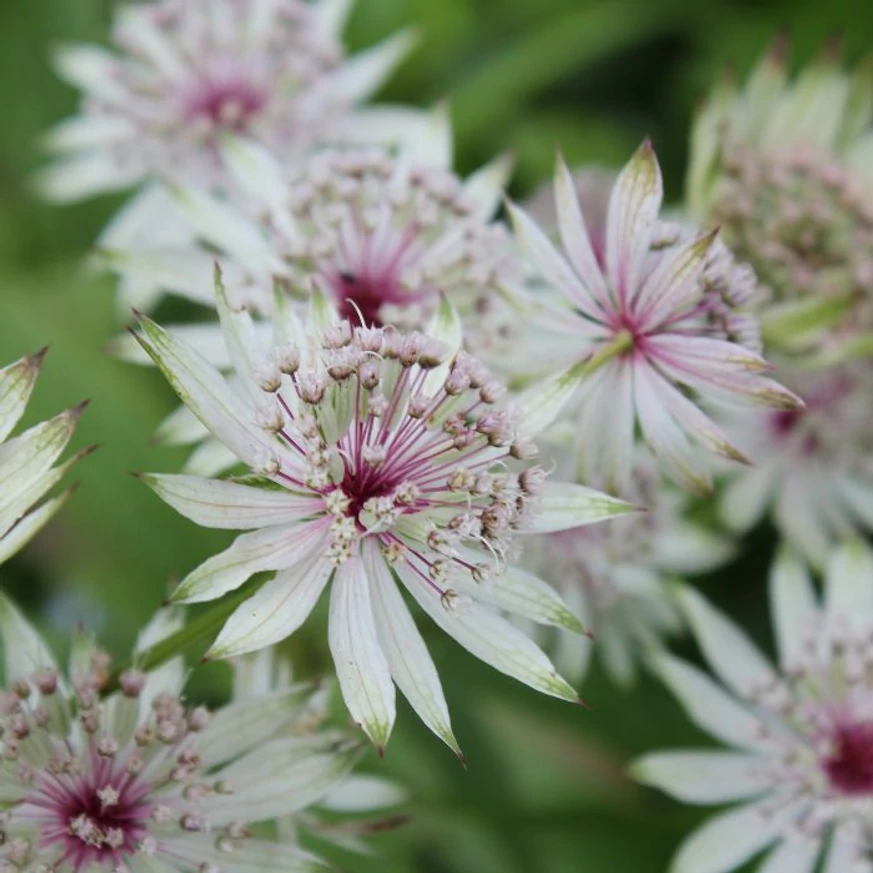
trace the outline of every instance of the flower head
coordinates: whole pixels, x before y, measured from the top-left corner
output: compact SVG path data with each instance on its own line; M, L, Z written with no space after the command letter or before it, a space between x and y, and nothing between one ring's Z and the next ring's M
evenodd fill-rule
M523 272L513 239L504 224L493 221L510 165L499 158L464 181L449 168L451 131L441 109L432 113L432 136L446 146L396 149L378 146L322 149L290 167L281 166L265 153L237 167L240 195L234 208L189 186L177 191L177 203L193 237L189 248L167 247L144 251L140 238L107 240L103 258L129 285L160 285L169 273L176 272L168 290L210 305L215 303L208 283L216 250L221 254L227 292L233 303L267 315L273 308L273 281L299 301L314 289L324 294L346 320L356 324L421 329L430 321L444 293L464 318L467 347L479 355L494 356L521 335L506 297Z
M322 869L318 861L292 843L254 837L250 825L294 813L319 800L341 784L358 755L358 745L335 733L313 734L304 724L310 692L300 685L209 711L185 705L180 696L186 670L179 659L149 674L133 668L120 673L118 693L104 697L111 667L108 656L83 636L76 640L69 675L64 677L41 639L6 598L0 596L0 631L4 648L6 688L0 693L0 780L5 807L0 815L0 864L4 871L114 871L152 865L193 873L249 870L253 865L300 872ZM173 618L161 613L140 639L140 647L153 644L178 627Z
M230 309L219 284L219 312L240 385L236 391L193 350L145 318L139 340L195 415L255 476L241 482L205 480L187 476L149 476L146 481L169 503L192 519L209 526L252 530L183 579L173 599L186 602L215 599L260 571L277 571L228 621L210 653L222 658L261 648L285 638L304 622L323 590L331 582L330 644L343 694L353 717L380 748L387 740L394 721L394 682L429 726L456 749L436 670L397 589L398 581L439 626L490 665L546 693L575 700L576 695L532 642L483 603L577 630L582 627L547 584L512 569L516 534L578 526L628 510L628 505L586 488L546 482L544 471L530 462L535 434L552 421L575 384L576 373L563 374L508 408L501 385L480 362L459 349L456 313L444 304L433 327L436 337L384 327L352 327L315 296L310 324L304 329L280 294L271 351L253 342L248 314Z
M807 404L800 410L778 410L759 415L738 414L725 421L725 428L756 461L754 468L733 469L721 499L722 518L736 531L749 530L769 509L781 534L816 567L821 567L834 543L854 533L870 530L873 525L873 372L865 361L813 373L798 373L788 382Z
M70 490L37 506L39 502L60 480L70 467L91 450L84 450L59 466L53 466L68 443L86 404L72 408L11 438L11 433L23 414L35 384L46 349L0 369L0 563L12 556L32 538L63 504L71 492Z
M718 87L699 113L692 138L692 158L688 181L688 199L698 217L721 225L726 239L738 256L748 260L756 270L763 292L757 301L768 342L793 351L816 351L841 358L851 353L851 342L869 336L873 328L873 214L870 204L873 189L871 125L873 98L869 92L870 60L860 65L853 77L841 69L838 54L832 45L794 81L789 81L786 63L787 43L782 38L752 73L744 88L729 80Z
M183 0L158 0L148 3L122 4L114 21L112 51L93 46L70 46L58 53L57 65L64 78L84 92L82 112L50 133L48 143L62 158L43 173L42 188L53 198L68 200L125 187L147 179L173 179L221 190L228 183L227 150L242 142L254 142L285 156L299 156L320 142L344 140L365 117L353 121L356 105L375 91L409 46L408 35L399 35L345 63L338 39L345 4L291 0L211 0L194 3ZM373 121L386 126L390 121L384 114Z
M822 854L826 871L867 870L873 845L873 773L870 742L873 737L873 687L869 678L873 657L873 553L861 541L851 541L831 554L826 573L824 604L820 603L804 565L785 550L775 562L770 581L772 616L779 653L779 667L773 667L741 630L689 588L680 595L684 610L706 658L727 690L694 667L665 653L655 657L655 667L697 724L733 750L667 752L650 754L633 766L636 777L686 802L705 805L739 801L741 805L710 820L684 842L671 869L685 873L711 873L735 869L771 846L764 868L806 873L815 869Z
M511 210L518 236L544 278L565 296L561 310L550 306L544 314L561 337L561 348L574 359L587 361L587 380L580 395L579 447L590 471L605 470L609 485L621 492L626 485L637 423L645 441L668 474L686 487L705 492L710 486L709 473L697 457L688 436L715 453L740 461L743 457L693 400L704 399L793 409L801 401L761 373L769 368L756 351L756 321L736 308L748 302L756 287L752 270L736 263L712 233L690 237L681 227L658 220L662 194L661 174L650 143L646 141L616 179L609 203L602 251L598 257L567 167L559 161L555 189L563 256L527 215L515 206Z
M536 537L524 554L525 565L556 580L556 586L567 604L592 632L594 648L572 635L561 633L555 644L555 663L570 678L585 676L591 655L596 653L612 680L623 686L634 681L638 657L680 629L682 623L668 585L675 577L706 572L727 560L732 550L727 540L684 518L687 501L682 493L665 485L651 461L637 457L633 468L630 491L623 496L647 511L630 514L603 524Z

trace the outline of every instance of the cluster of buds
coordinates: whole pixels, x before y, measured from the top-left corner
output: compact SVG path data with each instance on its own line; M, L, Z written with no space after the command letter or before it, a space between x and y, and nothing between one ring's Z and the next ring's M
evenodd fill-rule
M442 292L461 310L471 311L493 297L517 274L518 264L504 225L488 221L497 201L482 203L450 169L419 164L380 148L320 151L290 172L283 208L273 215L274 249L291 267L290 286L316 287L334 301L342 317L369 325L391 324L402 328L421 327L435 310Z
M310 489L321 497L326 515L330 517L330 556L339 565L357 553L356 543L364 536L377 537L394 561L409 550L394 529L406 515L426 520L432 527L425 542L434 555L421 558L430 579L437 584L447 576L447 563L459 561L457 548L463 541L483 546L502 561L507 551L506 536L518 527L542 480L535 467L518 474L506 469L493 470L496 462L527 459L535 450L531 442L517 438L512 411L498 406L506 391L483 364L462 350L450 358L447 345L417 332L402 334L392 328L354 327L342 321L324 331L315 366L300 364L300 355L278 349L269 373L260 377L261 389L273 400L271 429L301 465L302 473L274 458L270 472L289 487Z
M209 713L202 707L186 708L174 693L163 691L148 700L142 699L149 677L134 669L120 676L121 695L111 700L104 699L110 664L107 654L92 650L85 670L73 675L69 687L54 668L41 668L28 677L16 679L0 698L0 746L5 763L2 779L5 799L13 801L2 820L4 870L31 869L30 863L52 856L52 869L117 868L137 853L156 854L165 840L183 832L202 832L210 829L201 804L207 797L230 792L228 785L209 776L199 757L200 734L209 726ZM219 828L217 839L225 837Z

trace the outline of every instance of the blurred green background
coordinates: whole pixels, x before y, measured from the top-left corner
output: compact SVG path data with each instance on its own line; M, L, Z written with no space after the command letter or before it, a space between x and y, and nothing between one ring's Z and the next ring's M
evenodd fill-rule
M38 203L28 192L28 175L39 165L38 134L75 108L75 94L54 78L46 59L51 45L64 40L102 40L113 6L106 0L8 0L0 8L0 362L52 345L28 418L32 422L87 397L93 398L75 442L103 446L76 469L82 487L60 517L21 555L0 570L0 582L60 642L78 622L97 631L116 654L125 651L172 581L230 540L185 523L128 474L133 470L177 470L182 454L150 445L149 436L174 401L156 374L107 359L101 348L119 328L110 279L90 274L81 266L90 244L119 202L110 198L61 209ZM426 105L449 96L456 124L458 168L466 171L507 149L518 159L513 194L521 197L549 175L556 142L572 163L621 164L646 133L653 135L671 197L680 197L688 128L695 101L729 62L745 72L778 30L791 28L797 63L809 58L824 39L842 31L849 59L873 46L873 4L849 0L788 2L649 0L360 0L347 32L350 47L365 46L403 25L417 24L423 41L386 90L384 97ZM594 708L589 712L543 698L491 672L446 639L430 635L469 768L465 772L404 706L385 761L367 760L369 768L401 780L413 793L411 824L373 839L379 859L337 858L348 871L455 873L662 873L672 851L700 814L632 785L622 774L628 758L647 749L703 742L659 685L644 679L631 695L612 689L595 670L582 692ZM746 559L706 584L715 599L762 634L765 627L762 585L770 542L766 533L752 543ZM292 644L303 671L316 671L325 663L321 632L313 628ZM213 664L196 674L191 693L213 698L226 686L226 668Z

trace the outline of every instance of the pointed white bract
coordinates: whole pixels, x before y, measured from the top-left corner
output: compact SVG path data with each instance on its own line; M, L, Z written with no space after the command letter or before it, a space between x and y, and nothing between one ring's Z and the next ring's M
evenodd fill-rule
M187 707L180 698L186 671L179 657L150 674L133 667L119 674L120 690L105 696L111 665L108 656L82 633L75 640L68 672L61 671L44 643L8 599L0 595L0 631L5 663L4 691L0 692L0 747L4 762L0 775L2 801L0 864L11 871L55 870L59 873L158 869L172 873L202 873L206 870L239 873L257 868L312 873L326 867L292 840L255 837L251 828L257 822L301 821L310 805L321 802L348 784L349 772L361 752L359 744L334 731L316 731L325 708L305 685L250 689L247 696L210 713L203 707ZM182 625L164 611L140 635L138 652L156 643Z
M869 88L873 56L866 57L853 72L845 70L833 43L824 47L820 55L793 79L789 75L788 42L782 37L741 85L728 76L716 87L701 108L693 128L687 188L688 205L699 219L719 225L736 254L752 263L763 289L755 304L760 314L769 348L831 361L850 358L869 347L873 334L873 169L873 93Z
M234 160L251 145L259 144L293 161L319 143L347 141L348 131L367 123L366 112L357 106L376 91L410 46L410 34L400 34L352 58L345 60L339 38L345 16L336 12L349 4L329 0L311 3L302 0L158 0L148 3L124 3L115 14L111 50L87 45L62 46L55 59L59 74L83 93L81 114L62 123L47 135L47 145L59 158L41 174L40 185L47 196L64 201L131 186L149 179L179 180L214 190L226 190ZM404 126L409 111L381 109L374 122Z
M0 564L27 544L63 504L71 492L67 491L58 496L40 503L74 463L91 450L85 450L60 465L55 465L72 436L84 408L84 404L70 409L15 436L10 436L23 414L37 379L45 350L0 369Z
M516 206L510 208L518 239L545 282L562 294L562 303L531 294L530 311L556 332L555 344L568 360L585 361L587 378L579 394L579 451L588 475L605 474L607 485L620 493L627 487L636 428L666 473L688 489L704 492L710 488L710 472L699 456L699 447L732 460L745 460L721 430L699 406L704 401L795 409L801 403L793 394L761 374L769 368L758 354L757 322L741 309L755 293L755 278L749 267L738 265L714 234L696 235L658 218L663 194L660 171L650 142L645 142L618 176L611 192L604 228L589 225L568 168L559 160L555 183L555 200L562 254L528 215Z
M732 544L724 537L684 518L687 501L684 494L664 483L650 460L638 456L635 460L629 492L622 496L646 510L582 529L555 533L530 541L524 555L524 564L542 575L554 580L557 590L590 631L595 645L570 633L560 633L554 644L555 665L574 681L585 677L592 653L597 655L607 673L617 684L626 686L633 682L640 657L663 644L664 638L676 633L683 625L669 585L675 578L704 573L727 561L733 553ZM568 458L558 469L573 468Z
M517 534L577 527L627 512L630 505L588 488L544 482L545 471L531 463L533 433L518 434L532 398L507 405L503 387L484 365L457 347L456 317L444 302L431 327L436 336L384 327L352 327L317 293L306 326L280 301L272 346L257 344L249 314L230 308L219 282L218 307L237 382L232 385L190 347L144 317L138 338L190 409L253 475L236 483L152 475L145 479L180 512L209 526L247 530L232 546L189 574L173 594L177 602L214 600L263 570L276 574L230 617L211 650L212 657L231 657L275 643L300 627L326 587L330 587L330 646L348 709L378 747L386 743L394 721L396 683L431 729L457 750L438 676L400 595L402 588L445 630L483 661L543 692L575 701L575 693L531 641L485 603L528 614L535 620L573 626L574 618L546 583L512 577ZM548 395L556 409L538 409L543 422L551 421L565 397Z
M762 415L737 414L724 418L724 427L742 450L755 460L755 467L732 469L719 500L722 518L733 531L746 532L768 514L790 544L818 569L823 567L828 553L842 537L873 530L873 372L866 361L820 371L793 374L786 382L805 400L805 409L771 411Z
M738 808L718 815L685 840L670 869L676 873L728 873L766 849L767 856L758 869L813 873L821 857L825 870L871 871L873 796L873 689L869 669L873 658L873 554L867 544L852 539L830 553L821 600L804 565L788 548L779 553L770 576L771 609L778 650L778 666L771 665L739 628L690 588L679 593L682 609L719 684L666 653L653 657L654 667L698 725L735 749L729 752L705 750L652 753L633 764L635 777L688 803L706 805L739 802Z

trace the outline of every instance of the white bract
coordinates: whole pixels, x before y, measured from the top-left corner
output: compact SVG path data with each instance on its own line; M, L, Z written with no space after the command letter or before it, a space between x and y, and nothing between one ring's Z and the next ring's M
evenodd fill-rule
M320 143L341 141L362 128L364 140L372 136L372 127L405 126L409 110L361 109L357 107L376 90L410 46L409 34L401 34L346 61L338 38L350 5L344 0L322 0L316 3L295 0L157 0L120 5L114 20L111 50L92 45L71 45L58 50L55 61L60 75L83 93L81 114L65 121L47 135L47 145L59 154L58 161L44 171L39 182L46 195L58 200L72 200L157 179L181 180L213 190L226 190L235 151L257 143L293 161Z
M697 445L735 461L745 459L700 406L701 400L794 409L801 403L793 394L762 374L771 368L757 352L757 323L740 309L755 292L755 278L749 267L738 265L713 233L695 236L676 225L659 220L662 192L661 173L650 142L645 142L617 177L608 206L605 229L588 226L570 172L560 159L554 184L562 253L558 252L543 231L520 208L510 207L518 238L546 282L564 295L560 305L532 294L529 303L531 315L543 318L557 334L555 352L565 360L587 361L587 378L578 395L578 445L588 475L603 474L609 487L620 493L627 487L636 428L666 473L687 488L705 493L711 486L710 472L699 456Z
M366 838L368 834L385 831L405 822L405 814L396 812L408 799L408 793L393 781L372 774L349 770L314 805L276 819L277 833L280 839L299 842L301 834L313 834L346 850L371 855L374 850ZM267 648L230 660L234 675L232 700L235 705L256 704L266 698L282 699L293 685L293 672L291 662L277 653L276 648ZM318 690L303 698L295 719L278 728L277 735L294 736L311 735L320 730L329 717L333 682L319 683Z
M649 754L634 765L634 776L688 803L710 805L738 802L736 807L711 819L685 841L670 869L673 873L727 873L767 849L767 854L758 869L763 873L869 873L873 868L873 642L873 555L865 543L851 540L832 553L827 566L823 599L819 599L805 566L786 549L777 558L770 577L771 612L779 657L778 666L773 666L739 628L691 588L680 591L680 602L706 659L722 684L715 683L696 667L665 653L653 658L656 671L677 696L696 724L730 747L731 751L680 751Z
M734 532L748 531L769 511L780 533L814 566L821 569L832 546L843 537L873 529L873 372L868 362L858 362L817 372L796 374L787 382L805 400L805 409L772 411L761 415L737 415L725 420L725 428L756 462L754 467L733 470L720 498L721 517Z
M54 487L73 464L90 450L85 450L58 466L54 466L72 436L85 405L77 406L10 438L12 432L23 414L34 387L45 354L44 350L0 369L0 563L9 558L30 541L62 505L70 494L69 490L40 504L40 500Z
M148 674L133 667L119 675L120 691L102 698L110 675L109 658L82 633L75 641L68 675L63 675L43 641L8 599L0 595L0 630L5 668L5 689L0 694L0 798L0 868L6 873L65 873L161 870L169 873L241 873L255 869L299 873L324 869L320 862L291 841L254 837L250 825L298 813L342 785L360 752L360 745L335 732L311 732L309 687L298 685L260 694L209 713L204 707L185 707L180 698L186 671L179 658ZM138 650L149 647L180 626L175 618L163 612L141 633Z
M276 574L231 616L211 650L212 657L229 657L277 643L300 627L327 586L330 590L329 642L343 694L352 715L379 748L386 744L395 718L395 683L429 727L457 751L438 675L397 585L404 589L435 622L481 660L545 693L576 701L576 694L534 644L495 610L520 612L536 621L581 630L581 626L548 584L512 568L517 533L561 530L605 519L629 510L628 504L584 487L547 481L543 470L526 461L535 449L530 440L553 420L579 380L579 368L564 372L507 407L502 386L480 362L460 350L457 313L443 303L428 336L375 327L351 327L317 294L305 328L278 294L272 344L256 343L249 314L229 308L220 282L217 289L219 313L238 382L235 387L189 346L144 317L138 338L189 408L252 474L238 481L152 475L145 479L173 507L204 526L250 531L187 576L173 595L177 602L214 600L263 570Z

